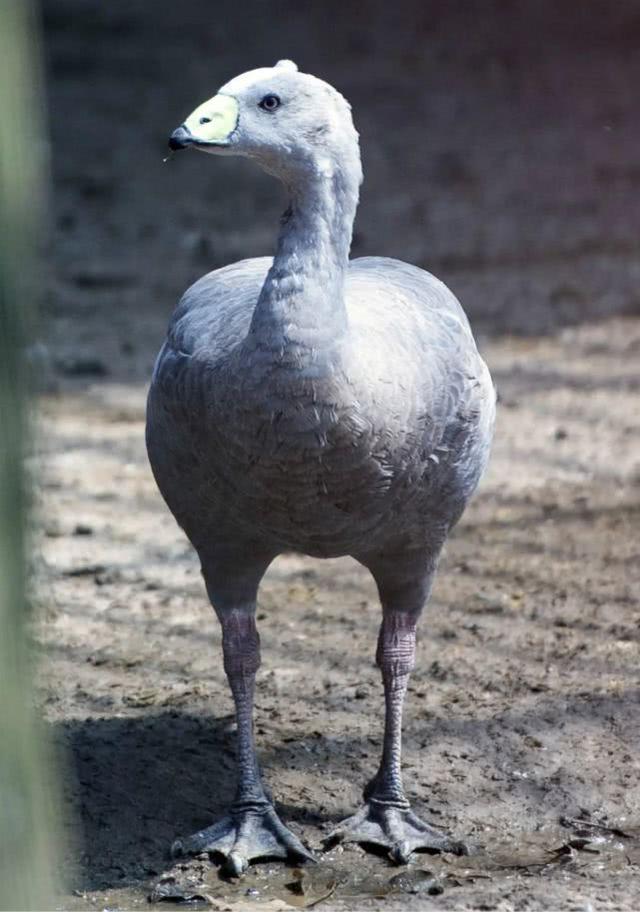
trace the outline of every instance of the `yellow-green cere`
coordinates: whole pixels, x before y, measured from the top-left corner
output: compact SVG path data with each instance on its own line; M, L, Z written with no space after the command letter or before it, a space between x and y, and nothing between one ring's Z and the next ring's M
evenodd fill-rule
M197 141L217 143L224 143L237 126L239 107L236 99L226 95L215 95L196 108L189 116L185 122L185 126L189 129Z

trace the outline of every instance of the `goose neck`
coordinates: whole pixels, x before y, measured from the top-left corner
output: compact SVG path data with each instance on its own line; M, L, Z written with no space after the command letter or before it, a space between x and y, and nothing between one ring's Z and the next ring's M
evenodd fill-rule
M260 294L253 319L250 333L263 347L301 351L318 351L335 343L346 332L347 318L344 297L344 290L355 213L357 205L359 181L348 181L343 169L333 169L328 166L315 168L310 176L289 186L290 203L282 218L276 253Z

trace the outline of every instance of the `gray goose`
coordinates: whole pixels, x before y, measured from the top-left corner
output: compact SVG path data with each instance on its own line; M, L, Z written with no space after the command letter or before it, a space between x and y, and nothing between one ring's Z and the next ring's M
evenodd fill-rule
M475 489L488 460L495 418L495 389L459 302L443 283L424 270L383 256L348 259L362 175L358 139L348 102L328 83L299 71L290 60L234 77L172 133L169 147L248 157L284 184L290 203L282 218L275 256L247 259L207 274L186 291L173 315L154 369L148 400L147 444L152 470L165 501L198 553L208 595L222 627L223 662L237 710L238 786L228 816L173 845L175 853L219 852L229 873L240 874L256 857L311 858L311 853L280 820L261 778L253 737L253 698L260 653L255 617L258 586L275 556L291 551L322 558L350 555L370 570L377 584L383 613L376 654L385 692L385 726L379 770L365 788L363 808L339 825L328 839L379 844L400 864L416 849L463 852L465 846L422 820L410 809L401 780L401 723L404 698L415 657L416 626L431 589L441 548Z

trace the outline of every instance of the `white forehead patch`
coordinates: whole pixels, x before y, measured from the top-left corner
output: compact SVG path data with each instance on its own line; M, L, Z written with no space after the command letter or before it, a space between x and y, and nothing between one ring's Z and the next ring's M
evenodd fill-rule
M273 76L274 71L287 72L298 72L298 67L294 62L289 60L281 60L272 68L265 67L251 70L237 76L221 87L219 93L232 95L240 93L249 88L254 84Z
M233 95L244 91L255 83L268 78L273 75L273 68L269 68L265 67L248 71L237 76L221 87L220 93Z

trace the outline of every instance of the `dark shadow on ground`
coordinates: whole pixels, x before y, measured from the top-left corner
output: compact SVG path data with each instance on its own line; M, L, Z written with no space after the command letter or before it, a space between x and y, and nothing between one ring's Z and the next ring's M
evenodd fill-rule
M170 866L169 847L178 835L190 833L209 824L224 812L232 798L235 785L234 737L231 718L187 714L171 711L147 716L74 720L57 727L56 736L65 746L71 774L66 778L69 802L75 816L75 889L88 890L115 888L153 880ZM269 780L276 770L295 769L308 774L308 785L296 806L276 801L278 810L285 822L316 827L336 822L353 811L359 799L343 783L365 784L365 767L372 772L377 754L369 737L351 735L344 737L321 736L312 749L302 741L275 742L261 752ZM461 745L478 746L496 774L502 771L502 753L510 732L536 731L544 736L564 727L561 719L567 712L566 701L547 696L525 709L524 705L498 718L430 719L428 740L437 752L439 743L454 740ZM540 819L571 812L572 777L569 770L563 786L550 787L548 782L534 774L529 780L495 786L521 792L517 804L534 806ZM571 699L574 726L578 718L585 731L607 719L624 718L638 695L631 689L617 698L583 694ZM407 759L418 758L418 741L425 737L422 725L420 733L409 730L407 740ZM474 802L476 784L472 769L456 801ZM423 777L414 767L408 776L409 794L413 791L410 782ZM317 795L319 769L324 777L322 796ZM595 802L601 783L590 784ZM425 796L418 796L416 810L422 811Z
M231 803L235 787L235 737L231 718L168 712L148 716L75 720L57 727L55 734L70 767L65 781L76 835L71 840L76 849L74 889L85 890L114 888L154 878L170 866L170 845L177 836L191 833L220 817ZM348 807L327 815L301 805L296 807L276 801L277 809L285 821L316 825L336 821L349 813ZM274 765L291 766L291 749L264 759ZM303 746L293 750L293 765L304 768L310 759Z
M123 718L74 720L59 727L56 735L66 743L66 753L70 768L69 798L79 829L78 849L81 854L76 887L87 890L111 887L155 876L168 865L170 846L174 838L208 823L227 804L234 787L233 738L228 718L197 717L168 711L160 715Z

